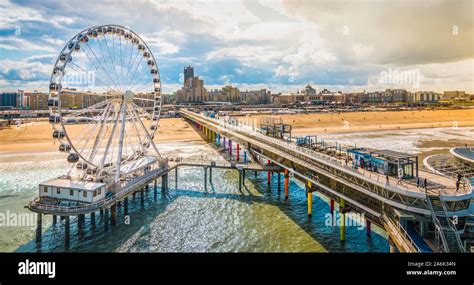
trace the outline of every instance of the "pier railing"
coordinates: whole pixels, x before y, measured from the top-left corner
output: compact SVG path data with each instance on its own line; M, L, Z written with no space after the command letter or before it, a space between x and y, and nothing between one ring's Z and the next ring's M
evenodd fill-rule
M186 111L189 115L198 117L198 118L212 122L218 125L218 128L223 128L223 130L230 130L240 134L241 132L245 132L246 135L251 134L254 138L258 138L260 141L264 141L277 147L277 148L282 147L295 152L309 159L313 159L321 163L326 164L339 170L350 173L355 176L364 179L371 183L375 183L384 188L390 191L410 196L414 195L418 198L425 198L425 193L412 191L401 185L388 184L381 180L381 176L374 173L366 172L361 172L349 166L345 165L343 161L332 156L315 151L307 148L301 147L283 140L267 136L255 130L253 127L245 125L234 125L223 120L209 117L204 117L200 114L196 114L189 111Z
M421 252L421 250L411 238L403 226L399 222L394 220L393 218L389 217L390 215L386 213L382 214L382 219L385 225L386 229L391 235L392 238L396 239L401 248L399 248L400 251L405 252L412 253L417 252Z

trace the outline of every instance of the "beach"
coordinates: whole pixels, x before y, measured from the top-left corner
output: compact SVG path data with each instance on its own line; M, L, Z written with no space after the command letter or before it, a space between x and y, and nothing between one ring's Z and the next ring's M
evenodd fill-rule
M436 128L445 127L465 127L474 126L474 109L461 109L457 110L424 110L402 111L394 111L354 112L303 114L275 115L271 116L276 118L281 117L284 123L292 125L292 135L298 135L309 134L314 135L321 134L361 132L412 129ZM257 119L264 116L250 116Z
M331 113L295 114L276 116L282 118L284 123L293 125L292 136L307 134L315 135L322 134L352 133L359 132L416 129L469 127L474 126L474 109L463 109L461 110L432 110L410 111L362 112ZM0 131L0 153L17 153L51 151L58 151L58 145L52 137L52 128L48 121L34 121L18 126L11 126ZM158 143L163 142L196 142L202 140L201 136L185 121L181 118L162 118L159 123L159 127L156 133L154 141ZM80 131L82 125L70 125L67 131ZM262 115L256 115L249 118L258 120Z

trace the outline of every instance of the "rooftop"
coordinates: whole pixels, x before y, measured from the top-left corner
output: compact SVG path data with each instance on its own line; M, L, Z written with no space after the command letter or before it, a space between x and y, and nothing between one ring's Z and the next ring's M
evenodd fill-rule
M451 148L451 153L455 156L463 160L468 160L466 161L474 163L474 147L456 147L452 149Z
M64 188L80 190L87 191L93 191L101 187L107 185L104 183L99 183L84 181L74 181L69 179L61 178L57 178L41 183L39 185L46 186Z

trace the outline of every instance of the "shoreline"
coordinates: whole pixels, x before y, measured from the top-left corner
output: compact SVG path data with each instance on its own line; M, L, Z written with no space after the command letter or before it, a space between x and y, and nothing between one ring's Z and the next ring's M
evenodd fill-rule
M249 116L248 119L256 121L263 117L281 118L285 124L292 125L292 136L315 135L350 134L373 132L377 134L381 132L420 129L457 128L474 127L474 109L464 109L462 110L439 110L364 112L338 113L298 114L275 116L267 116L257 115ZM32 122L27 125L15 126L0 130L0 155L12 155L57 152L59 144L51 138L52 126L47 122ZM159 127L155 135L155 144L185 142L204 142L202 136L182 118L162 118L159 123ZM68 131L77 136L81 130L81 125L71 125Z

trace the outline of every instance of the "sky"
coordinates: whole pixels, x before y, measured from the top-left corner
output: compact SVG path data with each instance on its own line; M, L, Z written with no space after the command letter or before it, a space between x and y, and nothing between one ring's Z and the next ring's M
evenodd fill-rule
M94 25L117 24L130 27L146 41L156 58L165 93L172 93L181 87L183 66L194 65L195 74L204 80L206 88L211 89L232 85L244 90L267 88L274 92L296 92L309 83L319 91L324 88L334 91L371 91L389 88L404 88L411 91L428 90L439 92L446 90L463 90L474 94L474 0L364 0L345 1L339 0L229 0L225 1L153 0L108 1L92 0L69 1L49 0L0 0L0 91L13 91L18 89L46 91L54 62L66 42L83 29Z

